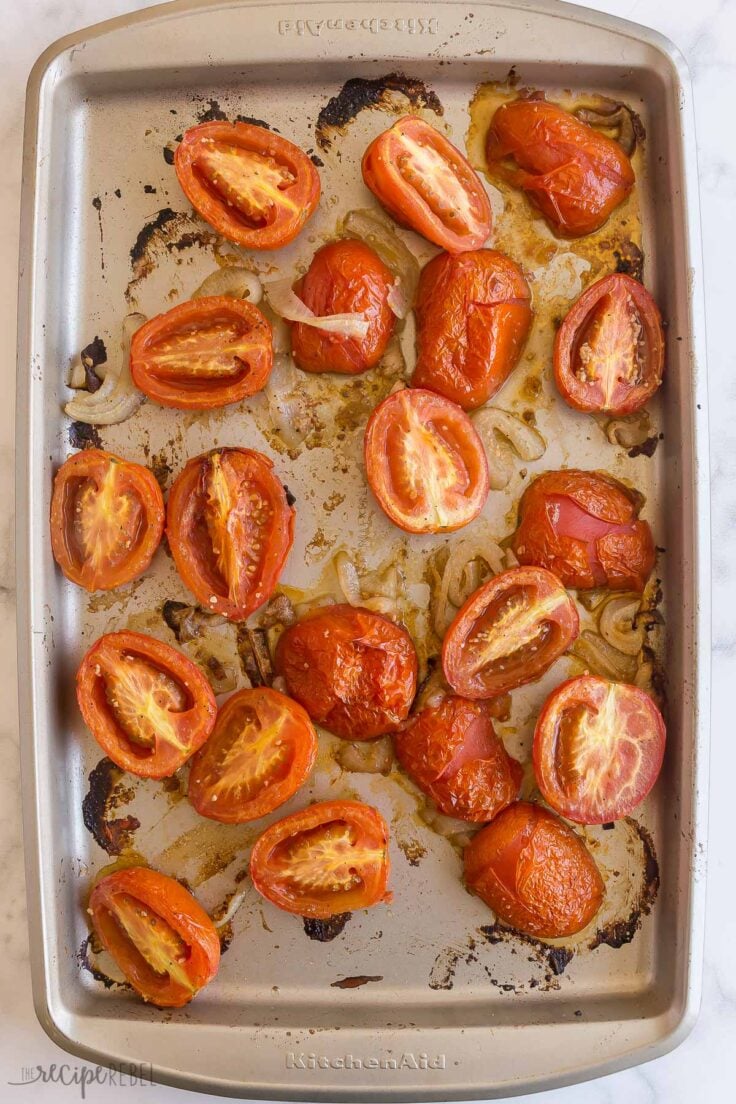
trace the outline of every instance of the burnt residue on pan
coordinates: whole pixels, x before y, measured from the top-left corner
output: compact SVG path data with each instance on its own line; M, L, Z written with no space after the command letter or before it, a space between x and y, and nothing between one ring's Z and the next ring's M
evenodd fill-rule
M91 959L91 955L101 953L102 947L98 945L94 934L90 933L83 941L77 953L77 959L82 969L86 970L96 981L101 983L105 989L115 988L132 991L132 986L127 982L111 978L97 967Z
M485 974L490 985L504 992L522 993L531 989L546 991L559 988L559 979L574 956L574 950L560 946L554 947L530 936L493 924L481 926L475 934L469 935L462 945L453 944L442 949L436 957L427 983L432 990L453 990L458 966L478 966ZM483 950L484 946L494 946L501 943L508 943L512 954L517 955L520 946L527 950L527 962L543 970L542 978L537 971L527 979L514 982L498 979L493 962Z
M413 110L428 109L442 117L444 110L437 94L418 78L409 77L399 72L394 72L375 79L351 78L343 86L338 94L332 97L319 113L315 130L317 145L324 150L329 150L335 133L341 134L352 120L363 110L372 109L395 111L395 102L391 95L397 93L404 95Z
M199 123L218 121L227 121L227 115L222 109L217 100L209 99L206 103L197 113L197 119Z
M640 888L629 913L626 917L615 919L597 930L594 937L588 945L592 951L604 944L617 950L631 941L640 929L643 917L649 914L656 899L660 883L659 866L652 838L648 830L631 817L626 817L625 822L641 843L643 858L642 880Z
M195 246L208 249L217 242L217 235L206 229L192 216L185 212L176 212L168 207L162 209L141 228L130 251L130 258L133 275L125 291L125 296L128 303L135 303L135 291L138 285L153 272L161 255L165 253L181 252Z
M91 833L100 847L111 855L119 855L123 851L130 847L133 833L141 824L135 816L113 817L113 812L121 805L132 799L133 791L122 782L123 773L109 758L104 757L89 774L89 789L82 802L83 819L85 826Z
M616 272L627 275L641 282L643 279L644 257L642 250L634 243L630 241L622 241L614 251L614 257L616 261Z
M633 446L628 450L627 455L631 458L635 458L642 455L651 458L654 454L658 446L660 440L664 439L664 434L660 433L647 437L641 444L637 444Z
M98 335L93 340L81 350L80 357L81 363L85 373L86 390L92 393L96 392L102 385L102 381L94 369L107 362L107 350L104 342Z
M73 421L68 428L68 436L70 445L76 449L83 449L94 448L101 449L104 447L97 428L92 425L78 421Z
M342 978L330 983L330 987L342 989L355 989L369 983L383 981L383 975L356 975Z
M345 912L326 919L303 918L304 932L310 939L321 942L328 942L333 940L341 933L352 916L351 912Z

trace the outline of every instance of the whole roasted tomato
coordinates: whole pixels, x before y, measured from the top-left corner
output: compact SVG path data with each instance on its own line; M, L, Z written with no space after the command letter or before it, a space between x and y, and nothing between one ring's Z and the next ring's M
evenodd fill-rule
M529 288L519 267L502 253L491 250L478 250L455 256L443 252L432 259L421 272L415 312L417 325L417 359L412 381L413 386L437 392L468 410L482 405L499 390L517 363L530 328L532 317Z
M290 141L265 128L242 122L208 122L188 129L175 153L175 170L182 189L196 211L225 238L252 250L274 250L291 242L299 233L316 208L320 194L319 176L308 156Z
M51 506L50 529L53 555L66 578L89 591L114 589L139 577L149 566L163 534L164 514L163 496L153 473L145 467L97 449L89 449L70 456L55 475Z
M269 598L277 583L293 540L294 511L288 504L285 489L274 472L271 460L254 450L234 448L215 449L190 461L171 487L167 509L167 536L177 570L186 586L206 609L234 620L243 620Z
M393 274L374 251L362 242L353 240L341 240L324 245L314 256L307 272L294 287L295 294L317 316L348 314L360 315L368 326L364 337L354 337L325 331L300 322L292 325L292 351L298 367L311 372L361 373L379 363L394 330L395 316L388 304L389 292L394 281Z
M508 755L494 728L489 707L485 702L475 702L456 696L446 696L438 704L425 706L393 740L399 762L416 783L429 795L444 814L473 822L489 821L517 797L522 775L521 765Z
M278 641L275 658L276 671L286 679L289 694L302 704L314 721L337 735L353 741L373 738L394 731L407 716L416 692L418 663L414 645L405 630L382 616L369 610L344 604L337 604L316 609L285 630Z
M473 838L464 853L465 879L468 888L480 896L502 922L520 931L543 938L557 938L574 934L584 928L598 912L605 893L604 883L595 862L581 839L559 818L540 806L524 802L516 802L505 809Z
M212 920L192 895L178 881L146 867L129 867L112 873L97 881L90 896L88 908L94 932L135 990L144 1000L162 1008L184 1006L217 974L220 958L220 941Z
M500 106L493 116L487 139L487 157L491 171L514 186L524 190L555 231L566 237L578 237L592 233L603 225L611 213L631 192L635 179L631 162L619 144L559 107L540 99L520 99Z
M545 473L533 481L523 494L519 507L519 523L511 546L520 563L545 567L558 576L566 586L583 589L601 587L642 591L655 563L655 551L650 525L638 518L640 505L636 495L612 477L600 472L569 470Z

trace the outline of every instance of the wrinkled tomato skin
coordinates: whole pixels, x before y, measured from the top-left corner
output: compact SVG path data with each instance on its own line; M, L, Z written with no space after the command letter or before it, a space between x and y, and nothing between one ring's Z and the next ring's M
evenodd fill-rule
M501 252L484 249L453 256L447 253L439 254L424 267L420 277L415 311L417 327L417 358L411 385L437 392L467 410L472 410L488 401L503 385L518 362L531 325L532 315L530 289L519 267Z
M448 695L437 704L425 706L394 738L394 747L400 764L425 793L429 795L443 814L477 823L491 820L517 797L523 773L520 764L508 755L494 728L488 704Z
M503 923L519 931L541 938L557 938L575 934L587 926L599 910L605 891L603 880L593 858L581 839L557 816L540 806L524 802L515 802L504 810L474 837L464 852L465 879L467 886L489 906Z
M183 1007L218 973L220 957L220 941L212 920L191 894L177 881L146 867L129 867L112 873L98 880L92 889L88 906L93 929L105 948L123 972L131 985L143 1000L161 1008ZM116 898L133 898L159 922L164 921L184 942L187 957L183 967L192 988L187 987L168 976L157 975L133 949L133 945L115 920Z
M253 885L264 898L282 910L306 917L321 919L392 900L387 885L390 869L388 849L389 832L387 824L376 808L358 801L336 800L316 803L274 823L259 837L251 853L250 870ZM365 861L355 858L355 875L350 885L336 889L334 883L320 888L296 886L284 876L284 848L331 824L342 830L347 826L358 857L362 849L372 853ZM318 856L314 868L316 878L320 873Z
M273 364L272 330L269 322L254 304L224 296L213 296L184 302L146 322L133 336L130 355L131 373L136 386L158 405L185 410L201 410L215 408L237 402L263 388L268 380ZM201 358L209 364L210 370L186 370L186 364L194 364L194 351L204 347ZM218 355L227 361L219 373L212 374L212 361ZM239 365L233 373L232 361ZM233 350L230 356L225 356L229 348ZM171 363L178 355L179 363Z
M336 735L352 741L366 740L394 731L407 717L416 692L418 663L415 648L407 632L384 617L369 610L344 604L336 604L313 610L281 635L276 649L275 662L277 673L285 678L289 693L302 705L313 720Z
M493 699L529 682L536 681L568 648L578 635L579 619L575 604L555 575L538 567L516 567L495 576L473 593L457 613L445 635L442 651L442 668L446 679L455 692L472 699ZM479 665L478 650L493 646L495 642L495 654Z
M556 574L567 587L582 589L605 587L610 589L642 591L654 566L656 549L648 522L638 519L639 503L636 494L612 477L600 472L571 470L544 473L533 481L523 494L519 507L519 524L512 540L512 548L520 563L544 567Z
M316 733L305 710L284 695L267 687L240 690L231 696L219 709L215 726L209 738L192 759L188 783L188 798L199 814L224 823L243 823L253 821L275 810L291 798L306 781L315 763L318 747ZM274 729L274 741L278 740L285 749L286 760L277 758L269 776L263 779L257 791L245 797L231 794L228 789L217 784L227 782L227 750L231 746L228 735L249 725L258 735L269 727ZM238 775L234 772L230 774L233 787L237 787ZM265 755L274 747L262 749Z
M513 186L523 189L556 233L564 237L575 238L590 234L603 226L614 209L626 199L633 187L635 178L631 162L619 144L556 105L540 100L526 99L503 104L494 114L488 134L486 151L490 171ZM515 168L508 165L509 159L515 161Z
M233 123L216 121L201 124L187 130L175 152L174 161L177 178L187 198L200 216L225 238L251 250L271 250L280 248L295 239L317 207L320 196L320 178L308 156L292 142L263 127L241 122ZM268 214L254 218L245 216L229 196L219 190L203 170L211 154L228 150L250 152L265 160L261 164L274 164L280 172L293 179L285 180L273 192L274 203L269 204Z
M661 316L653 298L640 282L624 274L613 274L603 278L587 288L570 309L557 332L554 347L554 370L557 387L564 401L575 410L591 413L605 413L621 416L635 412L642 408L661 386L664 371L665 347ZM621 355L625 356L628 348L633 349L633 357L625 366L629 373L635 373L635 378L622 380L619 375L612 394L607 395L596 379L590 380L590 373L581 362L581 350L586 348L588 331L597 312L613 312L623 326L622 343L629 335L632 345L622 345ZM641 334L637 344L632 328ZM636 353L639 344L645 349L642 353Z
M646 797L654 785L662 767L666 740L666 724L652 699L642 689L596 676L586 675L568 680L556 688L548 697L537 720L533 745L533 765L539 788L546 802L563 817L583 824L609 823L629 815ZM590 735L586 741L586 727Z
M254 450L233 448L214 450L190 460L171 486L167 508L167 537L177 570L183 582L205 609L236 621L242 620L268 600L276 586L292 544L295 515L269 458ZM213 544L209 508L213 494L212 487L221 474L227 484L230 501L227 516L227 538L233 564L234 581L230 584L218 564L216 548L224 555L222 531L217 534L217 544Z
M358 314L370 323L366 337L360 338L329 333L301 323L291 325L292 350L296 364L302 369L313 373L332 372L353 375L363 373L377 364L383 355L394 330L395 316L388 303L389 292L394 280L393 274L373 250L362 242L351 240L341 240L324 245L314 256L306 274L294 287L295 294L315 315Z
M163 534L164 518L163 496L153 473L147 468L98 449L87 449L68 458L55 475L50 514L51 545L54 557L66 578L89 591L114 589L140 577L149 566ZM88 495L95 496L104 519L106 512L101 499L107 494L110 499L106 513L111 517L108 536L115 546L106 556L104 535L91 529L86 540L79 528L83 505ZM129 507L129 520L127 525L117 516L126 501Z
M77 700L85 723L104 752L118 767L138 776L159 779L169 777L207 740L215 723L217 708L214 694L205 676L191 660L167 644L146 634L126 630L103 635L87 651L78 670L76 681ZM170 739L160 726L151 749L131 739L109 699L116 673L129 657L142 661L155 673L162 673L180 688L184 708L161 715L171 724ZM139 710L145 717L144 701Z

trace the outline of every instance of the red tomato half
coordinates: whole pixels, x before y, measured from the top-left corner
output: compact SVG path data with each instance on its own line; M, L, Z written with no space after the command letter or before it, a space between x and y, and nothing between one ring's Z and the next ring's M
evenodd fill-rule
M535 728L533 752L534 769L543 797L555 810L568 819L585 824L603 824L627 816L650 792L660 772L664 755L666 731L662 716L650 697L640 689L594 676L581 676L567 681L555 689L544 704Z
M557 577L550 572L536 567L519 567L508 570L493 578L473 593L456 615L444 638L442 653L442 664L445 678L456 692L472 699L494 698L524 684L538 679L567 649L579 633L579 620L575 604Z
M368 907L391 898L386 889L390 866L388 852L388 827L376 808L356 801L336 800L316 803L271 825L256 842L250 860L251 877L256 890L274 905L288 912L317 919L325 919L340 913Z
M429 391L407 387L388 396L374 410L367 424L364 443L364 454L368 482L380 506L392 521L407 532L418 533L452 532L469 523L481 512L489 491L489 475L484 447L470 419L459 406Z
M405 630L382 616L369 610L343 603L315 609L282 633L276 649L275 664L278 673L286 679L289 694L302 704L313 720L335 734L353 741L368 739L392 732L406 719L416 692L418 663L413 643Z
M313 767L317 752L317 737L309 717L303 708L279 692L266 687L242 690L232 695L219 710L214 730L205 744L192 760L188 785L189 800L199 814L226 823L240 823L255 820L273 811L293 796L306 780Z
M490 250L479 250L455 256L444 253L432 259L421 272L416 307L417 335L417 359L412 381L413 386L430 388L468 410L482 405L499 390L519 360L532 320L530 290L519 267L502 253Z
M494 113L487 139L487 154L490 170L514 186L522 188L555 230L564 236L577 237L592 233L603 225L611 213L631 192L635 179L631 162L619 144L557 106L542 100L520 99L503 105Z
M345 374L360 374L378 363L383 355L394 330L395 316L388 303L389 292L394 282L393 274L374 251L362 242L351 240L341 240L324 245L314 256L306 274L294 287L295 294L315 315L352 314L360 315L369 325L366 335L362 338L330 333L302 323L293 324L291 332L294 359L299 367L310 372L335 372Z
M557 938L574 934L584 928L598 912L605 893L605 887L598 868L582 840L558 817L540 806L523 802L517 802L509 806L475 836L464 852L465 880L468 888L480 896L502 922L520 931L542 938Z
M294 512L287 502L286 493L268 458L253 450L223 447L190 460L171 487L167 509L167 536L177 570L184 583L204 608L234 620L243 620L269 598L276 585L293 541Z
M220 957L220 940L211 919L192 895L173 879L146 867L129 867L104 876L94 886L88 903L92 927L103 945L142 999L159 1007L180 1007L188 1003L218 972Z
M208 409L236 402L260 390L268 380L273 362L272 333L270 324L258 308L249 302L225 296L215 296L187 301L148 321L135 333L131 345L131 373L136 386L155 402L165 406L188 410Z
M253 250L274 250L291 242L299 233L319 203L320 185L318 173L307 155L290 141L262 127L245 123L209 122L189 129L175 152L175 170L183 191L200 216L227 239Z
M104 635L88 650L77 673L77 699L84 721L108 757L121 768L139 776L159 779L171 776L207 739L215 725L216 703L209 682L196 665L169 645L142 633L123 631Z
M362 161L363 180L382 205L401 224L407 226L449 252L456 253L479 248L485 243L491 231L492 217L489 200L480 179L460 151L432 126L415 116L406 116L376 138L368 147Z
M59 468L54 481L50 520L51 544L54 557L66 578L90 591L113 589L138 578L149 566L163 534L164 508L162 493L153 473L142 466L97 449L89 449L73 455Z
M519 506L519 524L513 539L512 548L520 563L546 567L557 575L566 586L583 589L606 586L611 589L631 589L642 591L655 563L655 550L650 525L638 518L639 503L635 494L612 477L600 472L588 472L571 469L546 473L533 481L525 491Z
M605 277L590 286L570 309L556 335L554 350L554 366L556 383L562 397L572 407L583 412L604 412L617 415L629 414L641 408L661 385L664 368L664 338L660 313L652 297L640 282L622 274L614 274Z
M494 728L489 705L450 695L445 697L436 705L425 706L393 740L399 762L416 783L432 798L443 814L474 822L489 821L517 797L523 773L520 764L508 755Z

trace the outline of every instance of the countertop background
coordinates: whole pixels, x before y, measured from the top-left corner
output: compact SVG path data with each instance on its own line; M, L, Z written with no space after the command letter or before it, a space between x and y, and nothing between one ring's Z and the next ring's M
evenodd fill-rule
M589 0L589 6L656 28L676 43L687 57L694 82L700 173L708 339L713 510L713 582L714 590L712 763L707 925L703 1007L694 1032L674 1053L637 1068L581 1085L518 1099L543 1104L650 1104L709 1104L734 1099L733 1059L736 1036L736 888L733 834L733 786L736 775L736 739L732 733L734 680L736 673L736 564L731 541L736 523L736 381L734 345L734 259L736 255L736 0ZM17 258L24 90L28 72L40 52L55 39L94 22L151 4L141 0L0 0L0 430L0 855L0 1098L12 1104L33 1098L35 1104L80 1100L79 1084L21 1084L24 1068L70 1062L67 1079L82 1065L56 1047L41 1030L32 1008L21 836L16 701L13 548L13 447ZM86 1099L94 1102L182 1104L204 1100L200 1095L160 1086L121 1086L107 1083L86 1086Z

